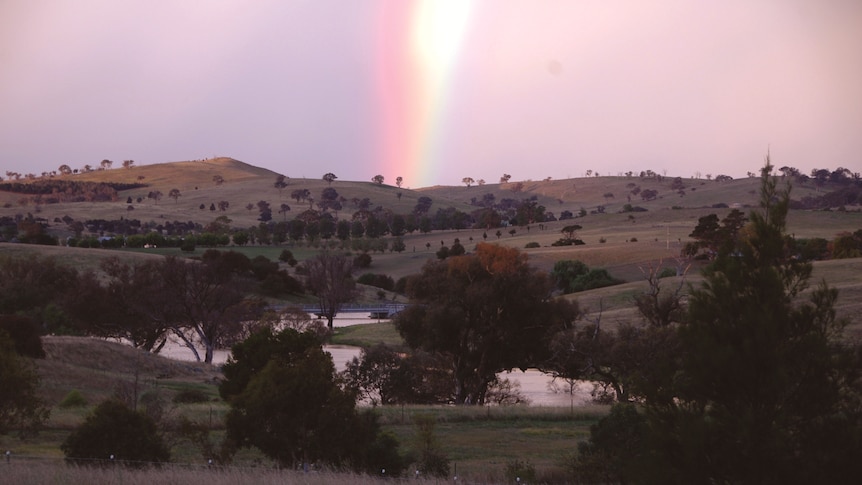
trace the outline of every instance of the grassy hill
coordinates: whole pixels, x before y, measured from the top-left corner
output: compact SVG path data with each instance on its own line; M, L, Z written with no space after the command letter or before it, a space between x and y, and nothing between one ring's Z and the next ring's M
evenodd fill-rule
M642 280L644 267L678 265L677 257L699 218L712 212L724 216L730 209L712 208L717 205L746 208L758 205L759 178L748 178L722 182L699 179L680 179L684 195L671 188L675 178L591 177L557 180L525 181L467 186L435 186L411 190L383 184L336 180L330 184L321 179L287 178L288 186L280 191L274 185L277 173L229 158L167 163L56 176L60 179L86 182L141 183L146 187L121 191L117 202L81 202L38 205L21 205L22 195L0 191L0 216L14 217L29 214L45 219L51 231L63 236L72 234L62 219L66 215L76 220L128 218L144 222L191 221L205 226L220 216L227 216L235 229L258 225L257 202L263 200L272 204L274 220L289 219L311 206L290 198L292 190L307 189L316 199L324 188L332 186L345 199L344 208L336 217L349 219L356 210L353 200L370 199L372 207L380 206L395 213L409 214L421 196L432 198L431 214L439 208L454 207L467 213L479 208L473 203L492 193L494 200L534 198L557 216L566 209L576 214L583 209L587 215L574 221L584 228L577 234L586 244L582 246L553 247L562 227L573 221L560 221L528 226L486 231L474 229L410 234L404 237L406 252L375 254L369 272L386 273L395 279L418 272L443 244L449 246L457 239L469 250L483 240L525 250L534 265L549 271L558 260L579 259L591 267L607 268L613 275L635 284ZM862 211L804 211L794 210L789 213L788 232L796 237L832 239L837 233L862 229ZM57 255L77 266L97 265L101 258L118 252L42 246L39 251ZM236 248L252 257L261 253L275 261L282 248L274 246ZM793 198L818 194L827 189L809 184L793 187ZM180 252L172 249L122 254L137 258ZM314 255L315 248L290 246L299 260ZM632 193L635 189L656 191L659 196L649 202ZM834 262L833 271L823 270L827 282L840 277L832 274L845 266ZM625 203L645 208L645 212L621 213ZM38 250L4 244L0 248L3 252ZM158 202L147 198L148 193L156 190L165 195ZM227 211L209 210L220 201L228 201ZM166 195L177 188L181 195L175 201ZM291 211L279 214L280 204L289 204ZM525 249L527 243L538 243L538 248ZM851 273L849 286L855 284Z

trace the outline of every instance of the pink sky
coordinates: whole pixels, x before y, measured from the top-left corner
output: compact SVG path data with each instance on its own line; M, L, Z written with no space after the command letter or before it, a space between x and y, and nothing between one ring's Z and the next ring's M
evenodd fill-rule
M227 155L295 178L334 173L342 180L367 180L380 173L391 183L400 175L408 187L459 183L464 176L495 183L504 172L517 180L583 176L587 169L610 175L647 169L687 177L697 172L738 176L759 169L768 148L775 163L801 169L845 167L862 172L862 3L854 0L663 1L479 0L460 10L439 0L433 4L400 0L281 0L233 1L3 0L0 4L0 172L42 173L66 163L74 168L133 158L138 165Z

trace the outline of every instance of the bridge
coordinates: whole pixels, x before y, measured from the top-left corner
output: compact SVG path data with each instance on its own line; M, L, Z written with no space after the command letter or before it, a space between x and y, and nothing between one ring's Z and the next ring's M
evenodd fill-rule
M339 309L338 314L347 313L369 313L369 318L386 319L391 318L405 309L408 305L401 303L382 303L380 304L364 304L344 305ZM322 317L322 311L319 305L301 305L302 311Z

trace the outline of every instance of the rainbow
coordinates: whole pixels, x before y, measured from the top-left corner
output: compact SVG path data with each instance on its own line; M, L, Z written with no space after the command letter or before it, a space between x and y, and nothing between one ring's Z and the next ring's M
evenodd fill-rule
M397 176L403 177L405 186L416 187L427 186L439 181L434 169L441 165L443 138L442 127L445 122L452 79L464 35L469 22L472 2L461 0L415 0L386 2L380 10L375 73L380 115L376 156L387 180L394 181Z

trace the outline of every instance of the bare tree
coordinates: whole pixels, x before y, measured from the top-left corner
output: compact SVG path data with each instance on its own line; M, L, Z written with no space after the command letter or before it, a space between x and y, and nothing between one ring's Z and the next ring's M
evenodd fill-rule
M351 259L344 254L339 254L323 251L314 258L306 260L304 264L307 276L306 284L312 294L317 297L322 316L327 318L329 328L333 328L333 320L344 304L353 300L357 295L355 283L352 277L353 264Z

